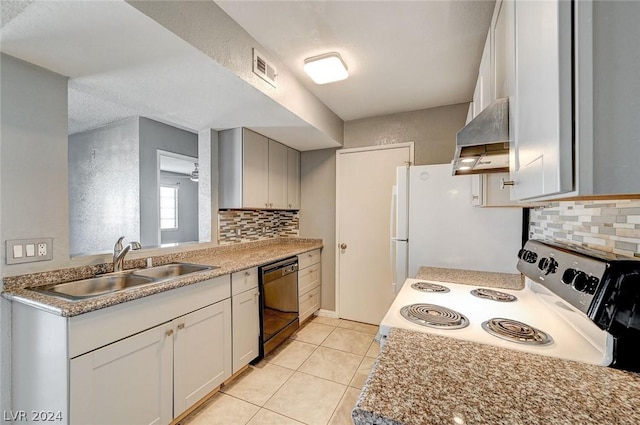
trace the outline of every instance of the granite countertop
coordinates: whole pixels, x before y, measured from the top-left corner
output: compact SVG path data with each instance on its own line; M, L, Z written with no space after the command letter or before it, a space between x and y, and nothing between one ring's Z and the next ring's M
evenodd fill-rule
M173 289L185 286L238 271L272 262L323 247L321 239L281 238L277 239L223 246L153 257L153 265L160 265L175 262L184 262L214 266L218 268L179 277L120 292L74 301L48 295L33 291L28 288L57 283L82 279L110 271L109 265L88 266L3 278L5 289L2 293L3 298L23 303L66 317L74 316ZM125 260L125 269L146 267L145 259Z
M519 290L524 288L524 276L518 273L501 273L467 270L453 269L423 266L418 271L415 278L421 279L462 284L466 284L476 286L482 286L507 289Z
M375 424L382 425L501 424L508 425L523 424L566 425L640 424L640 374L527 353L409 330L392 329L389 336L376 361L352 413L355 425Z

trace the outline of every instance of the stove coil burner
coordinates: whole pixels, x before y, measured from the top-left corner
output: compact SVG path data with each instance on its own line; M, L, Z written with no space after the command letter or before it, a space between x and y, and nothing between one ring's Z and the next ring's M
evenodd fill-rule
M482 288L478 288L469 292L473 295L480 298L492 300L502 302L512 302L517 300L517 297L511 294L506 293L490 289Z
M521 322L509 319L501 318L494 318L482 323L482 328L490 334L502 339L527 345L548 345L553 343L553 339L549 335L542 331Z
M410 285L413 289L424 292L430 292L445 293L450 292L450 289L442 285L426 282L417 282Z
M468 326L469 320L463 315L453 310L438 305L418 303L420 304L412 304L401 308L400 312L403 317L408 320L419 325L433 328L444 329L460 329Z

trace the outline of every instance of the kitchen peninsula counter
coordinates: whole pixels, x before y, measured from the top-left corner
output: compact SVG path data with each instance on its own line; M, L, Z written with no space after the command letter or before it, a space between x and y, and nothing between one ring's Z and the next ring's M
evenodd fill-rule
M355 425L382 424L386 425L497 424L511 425L522 424L587 424L640 424L640 374L517 351L409 330L392 329L389 336L376 361L352 413Z
M323 244L321 239L289 238L280 238L268 240L215 247L198 250L152 256L153 266L177 262L184 262L217 267L210 270L177 277L170 280L153 283L145 286L111 294L94 297L82 300L72 301L32 291L29 288L56 283L83 279L111 271L111 264L104 264L72 268L12 277L5 277L3 281L5 289L1 294L4 298L36 307L64 317L70 317L173 289L254 267L321 248ZM146 258L138 258L125 261L125 269L142 268L146 267Z

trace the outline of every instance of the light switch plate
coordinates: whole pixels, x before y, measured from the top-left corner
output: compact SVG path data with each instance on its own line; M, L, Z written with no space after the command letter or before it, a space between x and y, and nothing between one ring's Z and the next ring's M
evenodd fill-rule
M26 239L6 240L6 264L14 264L52 260L53 248L53 238L36 238L32 239Z

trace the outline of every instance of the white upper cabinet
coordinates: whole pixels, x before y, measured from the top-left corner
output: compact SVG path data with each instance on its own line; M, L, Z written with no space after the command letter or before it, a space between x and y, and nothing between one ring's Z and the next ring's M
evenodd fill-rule
M288 156L287 151L287 147L270 139L268 144L269 148L268 156L269 162L269 169L268 178L269 192L268 207L278 209L287 209L287 160Z
M278 209L299 209L299 152L266 137L245 128L236 128L219 132L219 209L233 208ZM289 165L290 161L297 160L297 165Z
M242 205L248 207L264 208L269 206L269 191L270 187L269 172L270 164L269 143L267 138L251 131L244 129L242 133Z
M511 178L514 182L512 193L513 199L527 199L570 191L574 185L571 171L573 136L572 126L571 25L571 2L557 0L536 2L524 1L515 3L516 35L516 84L515 131L513 147L514 155L511 167Z
M516 88L515 113L510 123L515 128L510 169L513 182L512 199L537 201L580 197L637 195L640 191L640 169L637 165L640 155L640 124L638 118L638 99L640 95L640 60L637 43L640 38L640 2L606 2L550 0L546 1L515 1L516 55Z
M291 148L287 148L287 207L289 209L300 209L300 163L301 157L300 152Z
M493 99L492 80L492 62L491 58L492 54L491 50L491 30L487 36L484 47L475 88L474 93L472 106L473 110L473 116L476 116L490 104Z

